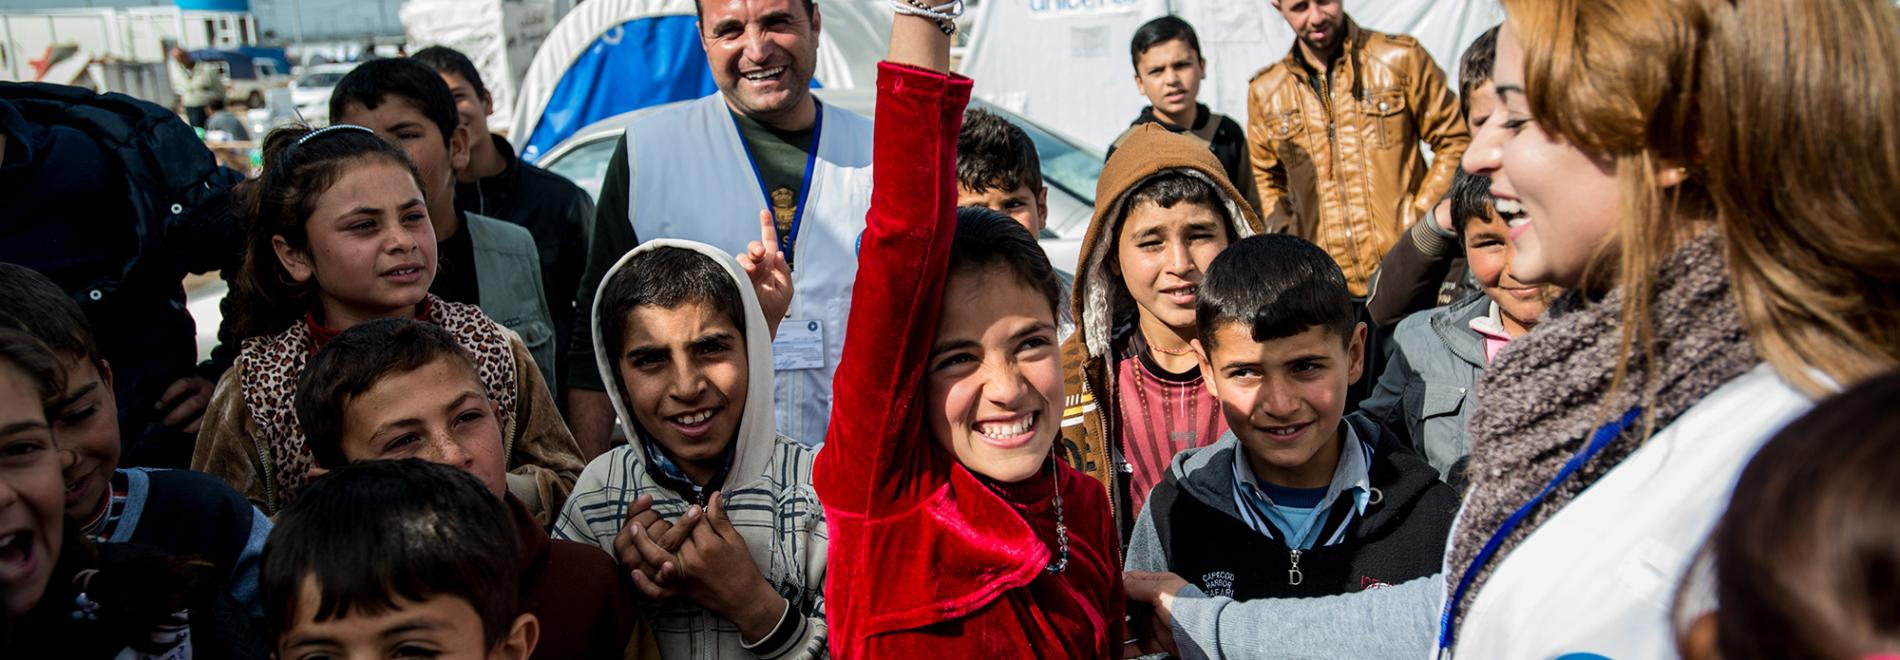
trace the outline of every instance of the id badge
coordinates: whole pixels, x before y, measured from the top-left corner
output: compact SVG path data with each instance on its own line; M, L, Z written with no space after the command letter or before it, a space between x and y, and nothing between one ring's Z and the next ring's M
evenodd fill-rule
M772 344L775 370L784 371L822 369L825 365L824 325L822 321L810 319L786 319L779 324L777 335Z

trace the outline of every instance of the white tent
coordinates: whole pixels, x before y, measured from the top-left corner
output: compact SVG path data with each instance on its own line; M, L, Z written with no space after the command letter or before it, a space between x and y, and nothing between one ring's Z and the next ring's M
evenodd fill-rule
M974 95L1097 148L1105 149L1131 122L1146 102L1134 84L1128 45L1136 28L1150 19L1172 13L1194 25L1209 65L1199 100L1245 124L1248 80L1259 70L1286 56L1295 35L1268 0L987 0L974 28L970 52L960 68L975 81ZM1419 39L1455 85L1456 64L1465 46L1504 17L1495 0L1345 0L1345 11L1361 26L1385 32L1409 34Z
M510 124L517 93L516 83L527 69L534 44L539 43L553 26L552 2L544 0L409 0L400 7L399 14L411 51L436 44L453 48L468 56L479 72L494 102L495 112L490 118L491 126L502 127Z
M578 5L557 24L536 53L522 81L510 128L511 140L529 162L576 131L596 121L644 107L702 96L715 90L698 34L693 0L589 0ZM885 53L890 20L887 0L820 0L821 27L815 81L825 88L851 88L875 84L875 64Z

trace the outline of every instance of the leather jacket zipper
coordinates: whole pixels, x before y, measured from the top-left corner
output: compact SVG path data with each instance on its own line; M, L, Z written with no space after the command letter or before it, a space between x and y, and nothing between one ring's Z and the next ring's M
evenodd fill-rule
M1302 552L1298 549L1292 549L1290 552L1290 567L1288 571L1288 584L1294 586L1300 585L1303 581L1303 574L1299 567L1299 563Z

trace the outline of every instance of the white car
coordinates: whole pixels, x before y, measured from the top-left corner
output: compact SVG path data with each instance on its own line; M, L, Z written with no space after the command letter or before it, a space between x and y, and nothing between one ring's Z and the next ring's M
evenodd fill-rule
M355 63L341 64L324 64L307 67L289 86L291 101L304 122L313 125L328 124L328 104L335 85L348 73L356 67Z
M1076 272L1079 250L1093 212L1095 190L1104 162L1103 154L1077 144L1034 123L985 102L973 99L969 107L986 109L1023 128L1037 148L1044 183L1049 189L1048 201L1049 213L1039 242L1055 267L1069 273ZM668 106L662 105L629 112L595 122L552 147L535 164L566 177L597 198L608 163L619 140L634 119ZM874 114L874 89L813 90L823 102L869 117Z

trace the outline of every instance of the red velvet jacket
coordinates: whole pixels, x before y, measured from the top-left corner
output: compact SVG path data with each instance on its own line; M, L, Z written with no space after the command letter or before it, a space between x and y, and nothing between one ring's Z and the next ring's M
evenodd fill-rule
M1044 478L993 486L961 465L927 433L921 402L927 355L934 340L954 232L956 139L971 88L969 79L884 63L880 65L874 149L874 189L861 249L844 354L835 375L830 430L814 469L815 486L826 511L830 542L826 591L832 655L843 658L1002 657L1118 657L1121 643L1123 600L1114 531L1109 523L1105 495L1098 483L1058 462L1057 485ZM1047 573L1056 516L1049 499L1061 487L1072 549L1066 571Z

